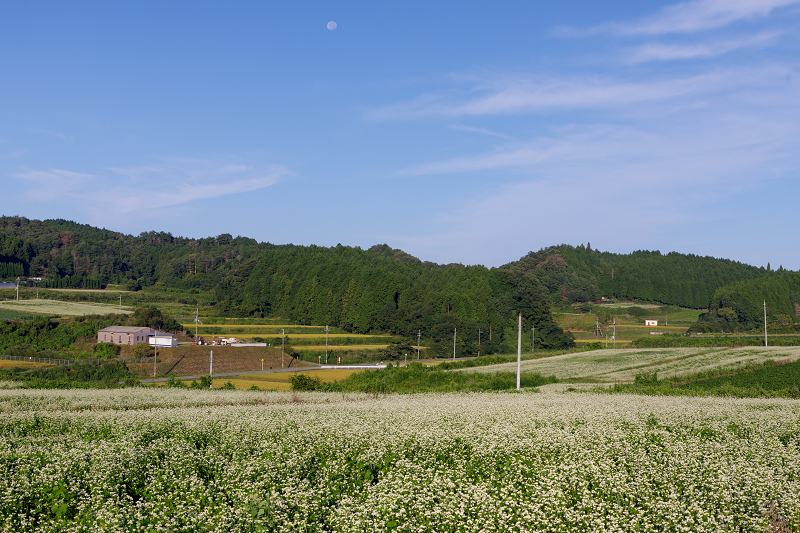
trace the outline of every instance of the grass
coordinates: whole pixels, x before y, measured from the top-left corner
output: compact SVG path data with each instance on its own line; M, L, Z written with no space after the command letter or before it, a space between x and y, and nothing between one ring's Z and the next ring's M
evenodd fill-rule
M634 393L650 395L662 395L681 396L685 395L749 397L778 397L797 398L800 394L800 361L789 362L788 360L768 360L760 364L753 364L735 373L725 374L725 368L684 377L682 382L678 378L666 379L659 379L657 373L646 373L638 375L633 383L615 385L611 392Z
M246 379L256 381L277 381L289 383L293 375L303 374L320 380L322 382L332 382L347 378L351 375L357 372L363 372L363 370L345 369L323 369L319 370L312 370L297 372L268 373L248 376Z
M16 300L0 302L0 309L4 309L24 313L28 313L48 315L77 316L96 314L108 314L112 313L123 314L129 314L133 311L124 308L120 310L117 305L83 302L72 302L44 299L34 299L32 300Z
M24 361L8 360L0 359L0 369L19 368L38 368L42 367L53 366L52 365L45 363L32 362Z
M485 374L447 371L441 368L412 363L407 367L400 368L389 366L384 369L354 373L344 380L327 384L315 383L313 378L303 381L307 387L299 390L327 390L345 392L361 391L375 393L463 392L513 390L516 386L516 375L511 372ZM558 381L553 377L545 377L537 373L527 373L522 376L521 386L529 389ZM296 390L300 380L298 375L291 382Z
M227 383L231 383L237 390L246 390L255 386L261 390L282 391L289 391L291 388L289 381L271 381L256 379L233 377L219 377L214 379L212 384L214 389L220 389L226 386ZM165 387L167 383L161 382L153 384L157 387ZM192 380L183 380L183 384L187 386L191 386Z
M45 290L57 292L74 293L97 293L120 292L130 292L121 285L113 287L123 287L121 288L110 288L110 286L105 289L94 289L72 288L48 288Z
M274 382L262 380L255 380L243 378L233 378L229 379L219 378L214 380L213 384L213 388L221 388L229 381L237 390L246 390L257 386L260 390L283 391L287 391L291 390L291 386L289 382Z
M262 390L270 390L287 391L292 389L290 384L292 376L305 375L321 383L332 383L339 380L343 380L357 372L363 372L363 370L343 369L326 369L322 370L313 370L298 372L274 372L259 374L253 374L234 377L218 377L213 380L213 388L221 388L229 381L236 389L243 390L255 386ZM185 385L189 386L193 380L181 380ZM157 382L156 386L164 386L165 382Z
M385 344L376 344L354 345L341 345L329 344L328 350L333 352L333 349L337 350L377 350L384 349L389 345ZM324 352L326 348L325 345L295 345L291 345L297 350L316 351L320 351Z
M14 320L18 319L31 318L33 315L23 312L4 309L0 309L0 320Z

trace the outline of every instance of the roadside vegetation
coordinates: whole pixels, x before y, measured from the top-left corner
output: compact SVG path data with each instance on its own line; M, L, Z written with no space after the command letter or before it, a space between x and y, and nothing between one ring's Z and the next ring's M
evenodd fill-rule
M405 367L395 367L390 364L384 369L357 372L340 381L325 383L319 378L302 374L292 375L291 380L292 390L303 391L354 392L357 391L378 394L436 392L466 392L511 390L516 388L516 374L511 372L485 374L450 372L457 364L444 363L433 366L412 363ZM521 376L521 386L529 389L558 381L553 377L544 377L535 373L526 373Z

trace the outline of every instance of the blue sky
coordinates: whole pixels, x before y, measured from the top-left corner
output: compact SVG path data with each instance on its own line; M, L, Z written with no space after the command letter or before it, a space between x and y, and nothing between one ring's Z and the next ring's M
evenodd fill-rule
M547 245L565 243L621 253L644 249L710 255L758 265L800 270L800 171L800 0L758 0L502 2L326 2L6 2L0 9L0 214L69 219L131 234L155 230L193 238L229 233L276 243L369 246L383 242L428 261L499 266Z

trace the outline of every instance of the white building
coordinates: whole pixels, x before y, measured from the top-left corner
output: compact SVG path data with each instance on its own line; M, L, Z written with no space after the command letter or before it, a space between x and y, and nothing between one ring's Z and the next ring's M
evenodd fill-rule
M658 326L658 320L656 319L646 319L645 322L645 326Z
M111 343L125 345L136 345L142 343L148 343L152 346L155 342L154 338L158 338L158 346L173 347L177 347L177 340L173 334L158 331L152 328L146 327L114 326L109 326L98 331L97 340L98 343Z

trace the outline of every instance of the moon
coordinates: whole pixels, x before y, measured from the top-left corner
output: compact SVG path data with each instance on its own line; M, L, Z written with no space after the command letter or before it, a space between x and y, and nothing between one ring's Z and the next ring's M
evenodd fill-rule
M337 27L338 26L336 22L334 21L329 21L327 24L327 29L331 31L335 30Z

